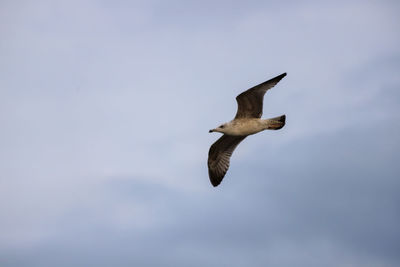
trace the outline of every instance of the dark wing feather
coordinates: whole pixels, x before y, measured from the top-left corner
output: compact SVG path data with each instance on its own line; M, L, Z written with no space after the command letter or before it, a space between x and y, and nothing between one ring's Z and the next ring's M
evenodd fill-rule
M237 136L223 135L210 147L208 161L208 165L209 177L211 182L213 186L218 186L221 182L229 167L230 162L230 158L234 150L237 146L246 136Z
M286 76L286 72L280 75L267 81L249 89L246 91L238 95L236 98L238 105L237 115L236 113L235 119L242 118L259 118L262 116L263 106L263 99L266 91L275 86L282 78Z

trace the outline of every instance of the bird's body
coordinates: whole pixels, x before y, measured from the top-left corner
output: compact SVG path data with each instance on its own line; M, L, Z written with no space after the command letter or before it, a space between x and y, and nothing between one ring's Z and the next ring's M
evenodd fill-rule
M235 119L225 124L223 133L228 135L235 136L246 136L254 134L267 129L276 129L281 126L283 126L282 123L283 118L285 115L275 118L270 119L248 118L243 118ZM214 130L217 131L219 130Z
M284 115L269 119L261 119L263 106L263 98L266 91L276 85L286 74L286 72L276 77L263 83L251 88L237 96L238 110L234 120L227 123L223 124L216 128L209 131L210 132L220 132L225 134L220 138L210 147L208 161L209 177L213 186L219 185L228 170L231 156L237 145L249 135L251 135L267 129L276 130L281 129L285 124L286 116Z

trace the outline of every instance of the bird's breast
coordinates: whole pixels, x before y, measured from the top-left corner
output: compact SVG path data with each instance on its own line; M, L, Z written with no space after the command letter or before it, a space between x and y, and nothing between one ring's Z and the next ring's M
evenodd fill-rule
M264 125L260 119L253 118L251 119L240 119L232 121L232 126L229 133L227 134L240 136L251 135L257 133L265 129Z

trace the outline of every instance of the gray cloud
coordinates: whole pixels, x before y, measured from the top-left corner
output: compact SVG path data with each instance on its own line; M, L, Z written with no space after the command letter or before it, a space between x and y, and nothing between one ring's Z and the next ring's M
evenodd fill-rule
M29 1L1 3L0 88L0 170L0 265L5 266L84 266L88 265L147 266L350 266L397 266L399 245L398 178L400 171L396 161L399 157L399 65L398 4L390 1L354 1L331 4L310 1L291 3L253 1L247 4L222 2L184 3L179 1L165 2L73 2ZM236 109L234 98L241 91L284 71L289 75L265 97L265 117L287 113L289 123L280 131L263 133L246 139L234 154L229 172L221 187L211 188L207 177L206 157L209 146L218 136L206 134L208 129L233 117Z

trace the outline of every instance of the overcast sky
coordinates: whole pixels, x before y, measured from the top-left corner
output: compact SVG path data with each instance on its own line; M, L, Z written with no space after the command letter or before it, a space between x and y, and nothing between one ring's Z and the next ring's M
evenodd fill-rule
M2 0L0 6L0 264L5 267L24 266L262 266L387 266L400 266L400 30L399 1L107 1L52 0L22 1ZM207 131L232 119L236 111L235 97L242 91L284 72L289 74L264 97L264 118L287 114L287 124L282 130L262 132L243 141L232 156L231 167L221 185L214 189L209 182L206 163L209 146L221 135Z

